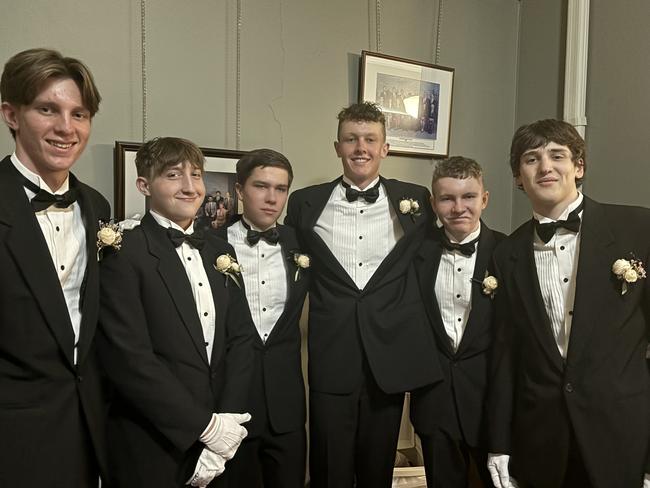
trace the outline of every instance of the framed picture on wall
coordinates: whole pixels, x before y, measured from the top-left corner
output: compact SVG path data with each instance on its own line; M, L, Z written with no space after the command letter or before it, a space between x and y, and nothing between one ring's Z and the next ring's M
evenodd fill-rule
M203 179L206 187L206 196L197 214L197 221L204 227L211 226L216 229L229 221L242 210L235 191L236 175L236 162L247 152L231 150L208 148L201 148L205 158L204 175ZM116 141L114 151L114 210L115 220L138 219L142 217L148 208L146 198L137 190L135 182L137 177L135 162L135 156L142 143Z
M361 101L376 102L386 116L387 141L390 145L389 153L427 157L446 157L448 153L451 117L454 69L450 68L362 50L359 96Z

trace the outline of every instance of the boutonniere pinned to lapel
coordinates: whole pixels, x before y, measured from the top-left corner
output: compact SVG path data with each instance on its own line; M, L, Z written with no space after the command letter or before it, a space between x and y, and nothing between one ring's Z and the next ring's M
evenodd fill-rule
M112 248L119 252L121 248L122 239L123 235L118 224L109 222L99 221L99 230L97 233L97 259L100 260L102 255L101 251L106 248Z
M310 267L310 256L306 254L299 253L298 251L289 251L292 255L293 261L297 268L294 277L294 281L297 282L300 278L300 270L306 269Z
M495 294L498 287L498 282L497 278L491 275L490 276L486 269L485 278L481 281L477 279L472 279L473 282L479 283L482 287L482 293L487 296L491 299L493 299Z
M624 295L628 290L628 284L635 283L637 280L646 278L646 272L641 261L633 258L628 260L624 259L617 259L612 266L612 271L618 280L622 281L621 295Z
M414 199L404 197L400 200L399 205L399 209L402 214L406 215L410 215L412 220L415 221L415 217L420 216L420 205L418 201Z
M228 282L228 277L230 277L236 284L240 289L241 286L236 275L240 275L242 270L240 265L233 257L228 254L223 254L218 256L215 262L214 266L216 270L226 276L226 287Z

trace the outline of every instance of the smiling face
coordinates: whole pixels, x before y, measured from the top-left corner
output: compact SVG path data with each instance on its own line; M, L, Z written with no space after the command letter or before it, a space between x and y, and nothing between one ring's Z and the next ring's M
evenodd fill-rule
M543 216L555 219L578 197L576 182L576 178L582 178L584 174L584 167L581 159L574 161L571 151L568 147L554 142L550 142L544 146L525 151L520 158L519 175L515 177L515 181L526 193L535 211Z
M442 177L433 183L431 202L434 211L448 233L459 243L478 228L482 210L486 208L490 194L484 190L483 183L479 179L472 177L464 178Z
M136 184L141 193L150 197L150 209L174 222L185 230L191 225L196 214L203 201L205 194L202 170L188 162L184 162L165 168L161 174L150 180L144 177L138 177Z
M83 105L81 93L76 83L71 78L54 78L49 80L31 103L27 105L17 105L7 102L2 102L2 113L7 125L15 131L16 154L21 162L29 169L43 178L53 191L58 189L65 180L71 166L78 160L86 145L91 131L91 114Z
M343 175L362 190L379 175L380 161L387 156L389 147L385 140L381 122L357 121L348 120L341 123L337 142L334 143L336 152L343 164Z
M273 166L256 166L243 184L236 184L237 195L243 204L243 215L247 222L262 232L275 225L286 204L289 186L289 175L286 169Z

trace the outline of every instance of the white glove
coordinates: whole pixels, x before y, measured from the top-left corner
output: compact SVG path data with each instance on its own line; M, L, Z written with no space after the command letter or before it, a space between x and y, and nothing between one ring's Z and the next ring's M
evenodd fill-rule
M647 472L644 476L644 480L643 483L642 488L650 488L650 474L648 473Z
M222 474L225 470L225 461L222 457L206 448L204 448L199 458L193 475L186 483L194 487L205 487L216 477Z
M493 484L495 488L518 488L517 481L509 476L508 466L510 455L489 453L488 455L487 464L488 470L491 476Z
M248 432L241 424L249 421L251 417L249 413L238 414L236 413L222 413L218 414L214 413L210 424L204 433L201 435L200 440L213 452L219 455L226 461L233 457L242 441L246 436Z

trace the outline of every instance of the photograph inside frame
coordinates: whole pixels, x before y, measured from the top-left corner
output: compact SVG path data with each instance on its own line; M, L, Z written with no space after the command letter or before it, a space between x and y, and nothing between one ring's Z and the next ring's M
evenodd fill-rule
M453 78L454 69L364 51L362 55L361 85L360 89L361 99L377 103L386 116L387 141L390 145L390 152L429 156L446 156L448 152Z

